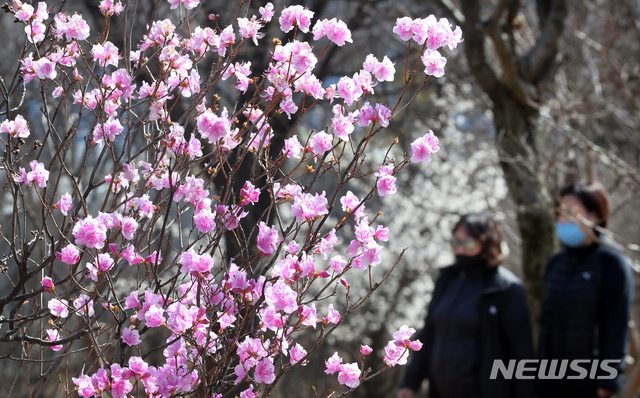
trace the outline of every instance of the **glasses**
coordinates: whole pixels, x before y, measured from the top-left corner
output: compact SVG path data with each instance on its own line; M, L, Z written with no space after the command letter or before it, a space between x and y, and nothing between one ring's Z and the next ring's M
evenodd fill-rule
M460 248L466 251L471 251L475 249L477 245L477 243L475 239L471 237L467 237L463 239L458 239L458 238L454 236L451 240L451 245L454 250Z

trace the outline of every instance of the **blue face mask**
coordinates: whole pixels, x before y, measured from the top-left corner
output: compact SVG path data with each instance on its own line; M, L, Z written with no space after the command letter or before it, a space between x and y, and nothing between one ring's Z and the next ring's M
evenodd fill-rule
M581 230L579 225L571 222L556 222L556 230L558 237L563 244L569 247L577 247L584 242L587 237L587 234Z

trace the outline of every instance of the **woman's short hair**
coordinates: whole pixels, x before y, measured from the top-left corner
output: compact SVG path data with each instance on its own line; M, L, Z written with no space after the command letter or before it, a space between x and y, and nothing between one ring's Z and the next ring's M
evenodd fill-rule
M568 196L574 196L579 200L586 209L588 213L594 214L597 218L596 224L602 228L606 228L608 224L610 213L608 195L605 189L601 183L597 182L586 183L582 182L576 182L563 187L559 193L561 198Z
M484 259L488 267L496 267L503 263L506 257L502 251L502 235L497 222L494 218L491 213L487 212L464 214L451 230L453 235L460 227L464 227L468 235L480 241L482 245L482 250L479 255Z

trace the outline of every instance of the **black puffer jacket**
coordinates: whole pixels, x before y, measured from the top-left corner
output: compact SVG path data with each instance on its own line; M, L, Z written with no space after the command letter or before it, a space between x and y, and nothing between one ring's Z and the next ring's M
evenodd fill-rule
M500 377L491 381L490 376L495 359L501 359L506 364L511 359L529 359L533 357L533 349L529 313L524 289L520 281L514 274L502 267L491 269L484 268L482 277L483 289L478 307L479 313L477 327L477 348L475 352L475 367L477 371L476 378L470 383L478 386L478 396L482 398L528 398L533 396L533 382L529 380L506 380ZM452 280L461 277L460 267L454 266L443 268L436 283L424 327L417 336L423 344L422 350L414 353L406 370L405 379L401 386L417 391L425 378L431 379L433 372L430 368L434 351L435 334L440 330L432 311L445 296L451 293L448 288ZM429 388L429 398L441 398L436 388Z
M539 348L539 358L544 359L604 359L620 360L619 364L611 367L618 369L618 376L614 379L579 379L539 380L536 389L540 397L594 397L598 388L617 392L624 384L624 358L628 351L629 333L628 325L634 289L632 269L625 258L617 251L604 244L594 244L587 247L571 249L565 248L551 259L546 269L544 281L544 298L542 312ZM603 375L601 370L597 376Z

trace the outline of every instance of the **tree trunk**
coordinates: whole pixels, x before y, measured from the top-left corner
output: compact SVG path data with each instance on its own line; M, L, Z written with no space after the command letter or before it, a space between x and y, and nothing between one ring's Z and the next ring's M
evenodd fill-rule
M542 296L542 279L547 261L556 250L554 219L551 200L541 174L537 167L540 163L538 157L535 121L537 114L508 98L508 93L504 92L504 101L495 102L493 112L496 131L496 143L500 156L500 162L510 194L516 205L517 221L522 241L522 263L525 286L527 290L534 329L534 336L537 336Z

